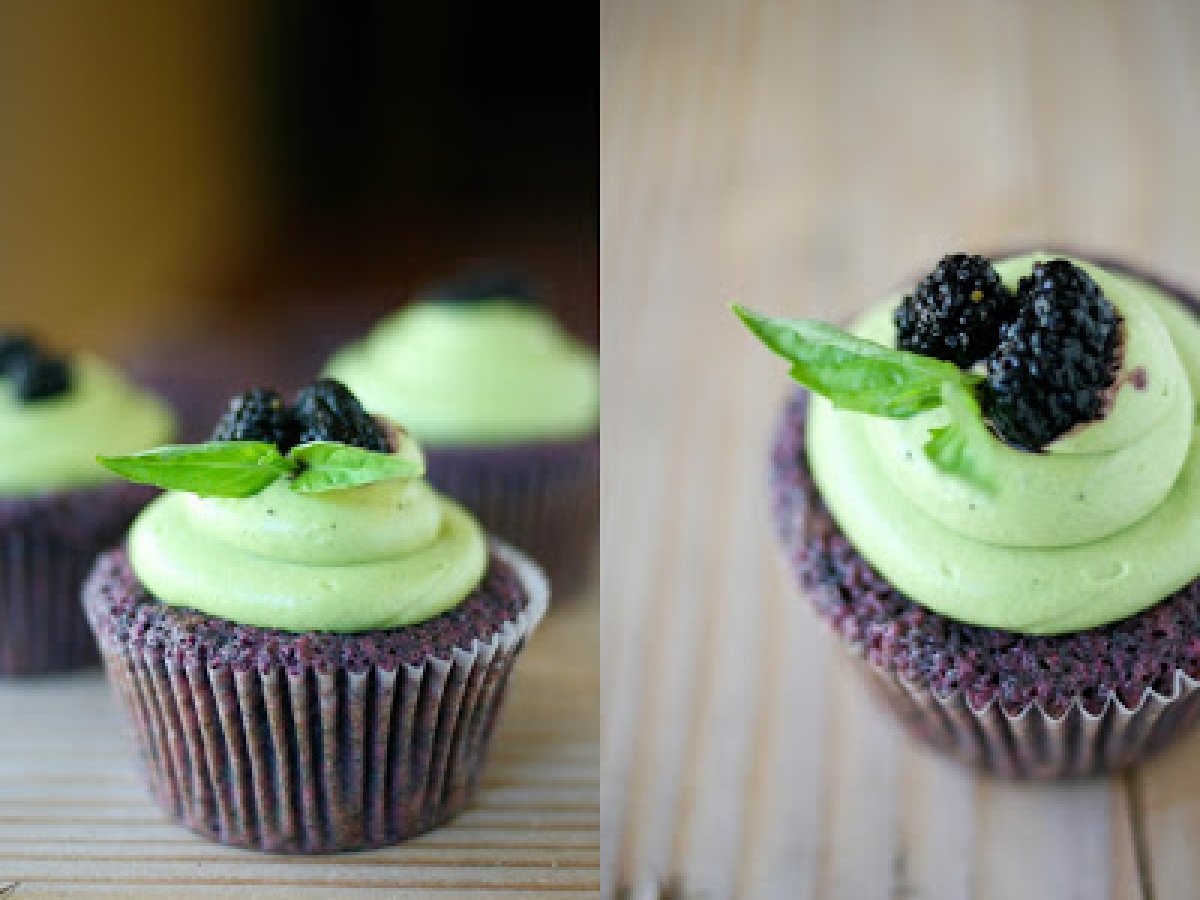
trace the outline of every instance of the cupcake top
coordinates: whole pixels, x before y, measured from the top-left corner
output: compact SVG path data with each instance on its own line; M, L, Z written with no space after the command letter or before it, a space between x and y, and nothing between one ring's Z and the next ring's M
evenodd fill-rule
M139 389L112 365L89 353L56 356L24 335L0 334L0 496L19 496L96 485L114 478L95 459L97 452L130 453L168 440L176 427L170 409L160 398Z
M274 390L256 389L234 399L207 444L168 447L102 462L129 479L171 489L148 506L134 522L127 541L130 565L149 593L165 604L190 608L242 624L291 631L360 632L418 624L458 605L481 583L488 563L488 542L478 523L461 507L434 491L424 479L424 459L419 446L400 429L380 426L341 383L323 379L303 389L289 406Z
M1068 633L1122 620L1156 603L1196 577L1200 558L1200 457L1195 448L1195 393L1200 387L1200 323L1153 286L1083 262L1039 253L991 264L979 257L949 256L906 297L888 298L855 322L850 336L814 323L748 317L748 324L769 338L772 327L794 344L771 343L796 363L792 374L815 391L806 446L815 481L830 512L863 556L905 594L930 609L972 624L1034 634Z
M403 423L421 440L430 444L490 444L577 438L596 431L599 417L599 369L596 354L569 336L537 303L535 294L518 278L487 273L437 288L378 324L362 341L345 347L331 358L325 372L349 385L368 407Z

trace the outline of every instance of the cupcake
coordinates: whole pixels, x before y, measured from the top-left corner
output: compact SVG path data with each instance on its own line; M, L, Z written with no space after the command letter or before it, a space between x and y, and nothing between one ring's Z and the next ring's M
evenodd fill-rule
M1003 775L1046 779L1117 771L1146 757L1194 719L1200 700L1200 454L1195 445L1195 397L1200 384L1200 309L1193 296L1128 267L1037 253L991 263L979 256L949 255L906 296L887 299L855 321L850 332L807 320L772 319L738 309L751 331L792 363L792 376L803 385L784 409L772 454L771 489L776 530L795 578L872 687L922 741L968 764Z
M597 355L568 336L538 303L535 294L518 277L486 272L432 291L376 326L362 341L343 348L328 362L326 373L346 383L368 407L403 423L425 447L431 482L469 507L491 531L526 548L545 564L558 597L576 595L592 576L599 519L599 375Z
M0 334L0 539L5 549L0 558L0 675L34 674L94 664L99 660L78 602L80 588L98 552L120 538L139 508L153 495L148 489L119 481L95 462L98 452L128 453L168 441L174 428L171 410L156 397L137 388L110 364L91 354L55 355L23 334Z
M166 811L200 834L222 843L275 852L316 853L388 845L435 827L464 808L476 786L515 658L545 610L549 591L540 570L518 550L488 537L468 511L428 486L421 450L407 435L370 417L342 385L322 380L304 389L290 406L271 390L254 390L234 400L207 444L173 447L105 461L124 476L169 489L136 518L124 545L101 555L84 589L83 602L116 693L129 715L151 791Z

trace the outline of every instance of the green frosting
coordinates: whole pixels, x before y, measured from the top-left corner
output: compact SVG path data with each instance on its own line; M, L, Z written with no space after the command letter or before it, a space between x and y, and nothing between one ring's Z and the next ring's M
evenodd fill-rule
M115 368L97 357L82 353L72 359L72 388L63 395L29 402L19 402L10 383L0 379L0 495L30 495L52 490L91 486L113 480L115 476L96 462L97 454L117 455L137 452L170 441L176 425L169 407L160 399L136 387Z
M412 625L429 619L459 604L481 582L488 563L488 543L479 525L460 506L440 495L421 479L391 479L352 489L316 494L294 493L282 479L253 497L241 499L206 498L172 491L152 502L135 521L128 539L129 558L138 577L150 593L168 605L188 607L244 624L293 631L358 632Z
M821 397L812 399L807 447L814 478L832 515L858 550L901 591L931 609L971 624L1045 635L1082 630L1133 616L1196 577L1200 565L1200 451L1197 447L1193 396L1200 390L1200 322L1152 286L1076 262L1090 273L1124 318L1126 351L1108 415L1062 436L1040 453L1023 453L994 441L998 488L991 494L933 468L921 450L930 429L945 422L941 409L904 421L885 420L837 410ZM892 298L862 317L854 331L888 346L895 344L891 313L899 298ZM998 263L997 270L1010 286L1046 253Z
M467 305L421 303L402 310L379 324L365 339L340 351L328 363L325 374L345 382L368 409L399 421L423 442L438 444L504 443L577 437L596 431L599 419L599 367L595 353L572 339L547 314L531 306L499 300Z

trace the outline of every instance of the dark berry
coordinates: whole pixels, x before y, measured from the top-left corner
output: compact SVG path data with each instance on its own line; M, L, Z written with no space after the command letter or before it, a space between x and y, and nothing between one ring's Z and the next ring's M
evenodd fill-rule
M1013 299L989 261L980 256L953 254L942 258L934 270L920 281L911 295L905 297L894 313L898 348L949 361L965 368L985 358L997 346L1000 326L1014 311Z
M294 429L289 411L279 393L271 389L257 388L246 392L232 399L227 409L216 424L211 436L212 441L263 441L285 447Z
M387 437L381 427L364 409L356 397L340 382L330 379L321 379L301 390L294 401L294 415L299 429L294 443L318 441L334 441L378 452L390 451Z
M0 334L0 374L7 374L18 361L38 356L38 350L32 339L26 335L20 334Z
M47 399L66 393L71 387L71 369L64 358L35 354L19 356L9 363L7 373L14 385L17 397L22 403Z
M434 286L423 293L420 298L429 301L454 305L466 305L493 300L503 300L530 305L540 305L538 293L527 278L519 272L495 266L480 266L454 279Z
M1079 423L1095 420L1103 414L1104 391L1112 385L1116 374L1120 316L1087 273L1065 260L1035 263L1031 275L1021 279L1018 292L1019 314L1002 328L1000 344L987 360L987 384L983 394L983 408L998 435L1016 448L1037 451Z

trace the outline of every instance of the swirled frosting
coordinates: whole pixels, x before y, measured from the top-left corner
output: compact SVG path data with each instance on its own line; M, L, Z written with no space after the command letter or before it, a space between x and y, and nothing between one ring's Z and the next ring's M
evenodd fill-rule
M934 469L921 450L930 429L944 423L944 411L938 410L899 422L834 410L826 400L814 397L808 433L808 452L814 478L833 517L862 554L901 591L928 608L968 623L1034 634L1077 631L1123 619L1150 606L1194 578L1200 570L1200 451L1197 447L1194 396L1200 388L1200 324L1175 301L1146 284L1075 261L1091 275L1123 317L1124 354L1106 416L1073 429L1038 453L1021 452L994 440L997 487L992 493ZM891 313L899 298L890 298L856 322L855 332L889 346L895 344ZM1045 253L998 262L996 269L1011 288Z
M96 462L97 454L116 455L137 452L170 440L176 424L168 406L155 396L136 387L114 367L93 355L81 354L72 359L72 389L59 396L27 402L20 401L5 380L0 378L0 495L29 495L51 490L90 486L112 480L115 476Z
M431 618L457 605L480 584L487 566L488 548L482 529L468 513L420 479L394 479L347 490L301 495L279 480L254 497L238 499L206 498L171 491L151 503L134 522L127 543L133 570L150 593L168 605L189 607L243 624L293 631L358 632L412 625Z
M368 409L400 421L423 442L438 444L502 443L578 437L596 430L599 416L599 371L595 353L571 338L546 313L533 306L497 300L465 305L424 302L402 310L379 324L364 340L340 350L329 362L324 373L347 384Z

